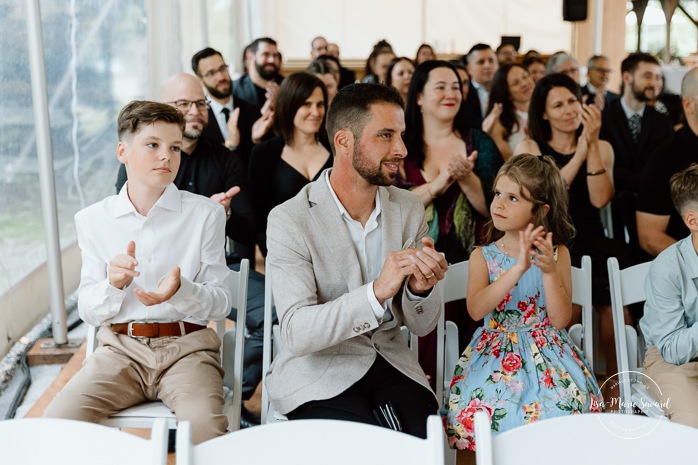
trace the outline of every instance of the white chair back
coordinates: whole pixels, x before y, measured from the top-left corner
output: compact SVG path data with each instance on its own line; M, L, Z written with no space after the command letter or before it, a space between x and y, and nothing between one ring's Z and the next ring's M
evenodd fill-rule
M167 461L167 426L164 418L153 421L150 440L104 426L81 421L47 418L30 418L0 421L0 454L2 463L17 465L56 464L91 465L97 463L101 465L165 465Z
M301 420L275 423L247 429L210 440L195 446L191 445L191 424L183 421L178 432L176 461L177 465L216 465L232 460L238 463L253 463L259 465L277 465L283 463L311 465L354 465L358 464L381 465L396 463L403 465L431 465L444 463L444 431L440 417L434 415L427 419L427 439L422 439L386 428L354 422L331 420Z
M580 268L572 267L571 271L572 281L572 303L582 307L582 323L573 325L569 331L570 339L582 350L590 368L593 370L593 322L592 317L593 313L592 296L592 265L591 258L586 255L582 257Z
M225 390L223 411L228 418L229 426L229 432L239 430L240 422L242 395L242 381L245 335L245 323L247 308L247 295L249 271L250 264L248 259L243 259L240 264L240 272L232 271L229 283L233 301L236 305L237 311L237 321L235 329L226 332L226 322L222 320L215 323L217 333L221 339L221 364L225 372L224 383ZM166 419L169 429L177 429L176 416L161 402L148 402L126 409L111 416L101 424L119 428L149 428L157 418ZM98 346L96 336L98 328L88 325L86 356L90 356Z

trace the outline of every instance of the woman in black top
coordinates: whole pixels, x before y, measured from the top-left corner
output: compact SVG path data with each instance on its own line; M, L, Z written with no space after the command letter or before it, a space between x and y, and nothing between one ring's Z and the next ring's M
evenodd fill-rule
M255 146L251 152L249 175L253 204L257 220L257 241L264 256L266 256L266 230L268 213L276 206L295 196L306 184L317 179L323 170L332 166L333 160L327 145L321 143L321 134L324 130L327 95L326 88L320 79L313 75L302 72L287 76L280 86L277 98L273 124L277 136Z

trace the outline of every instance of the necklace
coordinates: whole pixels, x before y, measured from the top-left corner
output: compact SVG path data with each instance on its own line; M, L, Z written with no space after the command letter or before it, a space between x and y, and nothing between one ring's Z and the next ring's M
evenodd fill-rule
M503 240L500 243L502 250L503 253L508 257L509 255L506 247Z

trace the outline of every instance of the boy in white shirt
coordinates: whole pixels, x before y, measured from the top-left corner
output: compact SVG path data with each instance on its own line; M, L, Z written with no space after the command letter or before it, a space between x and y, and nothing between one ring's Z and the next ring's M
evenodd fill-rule
M178 420L192 421L193 441L198 443L225 433L228 419L222 414L223 390L219 351L220 341L214 330L206 327L209 320L223 320L233 304L227 281L231 275L224 258L225 211L221 205L207 198L177 189L172 183L179 168L184 119L176 107L156 102L132 101L119 114L117 157L127 167L128 181L119 195L111 196L78 212L75 217L78 239L83 261L78 306L80 316L86 323L101 327L97 336L100 346L45 411L45 417L68 418L98 423L112 414L145 401L160 400L174 412Z

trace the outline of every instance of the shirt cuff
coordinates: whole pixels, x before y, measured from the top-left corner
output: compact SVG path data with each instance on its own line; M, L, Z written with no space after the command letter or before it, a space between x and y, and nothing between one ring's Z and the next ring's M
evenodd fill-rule
M426 296L421 296L413 294L409 288L409 285L405 285L405 292L408 300L411 301L420 302L424 300L428 297L432 295L431 294L434 290L436 286L432 287L432 288Z
M387 305L385 306L381 305L378 301L375 295L373 286L374 282L372 280L366 288L368 300L376 317L379 322L382 321L384 315L387 309Z

